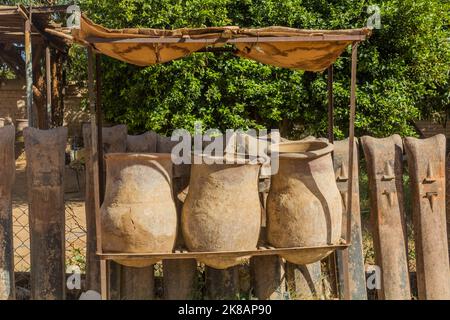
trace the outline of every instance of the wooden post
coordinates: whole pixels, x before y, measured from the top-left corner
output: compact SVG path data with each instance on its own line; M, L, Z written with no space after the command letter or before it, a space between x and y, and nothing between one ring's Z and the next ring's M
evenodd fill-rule
M194 298L195 292L197 285L197 261L194 259L181 259L179 260L163 260L163 272L164 298L167 300L189 300ZM189 167L186 171L187 175L179 176L175 167L188 166L190 165L181 165L179 166L174 166L173 191L179 220L180 222L183 203L178 199L177 195L185 189L189 184ZM178 228L177 247L185 247L181 232L181 227Z
M321 262L312 263L307 265L297 265L290 263L286 263L286 273L287 283L290 290L294 295L293 299L294 298L300 300L316 300L323 299L324 294L322 277Z
M251 280L254 295L261 300L281 300L285 298L286 290L285 264L282 258L276 255L271 256L257 256L250 258L250 268ZM267 233L266 228L267 224L266 211L267 198L270 186L270 176L260 176L259 186L258 184L261 204L261 224L260 239L262 243L267 243Z
M191 300L195 298L195 293L197 282L197 261L194 259L176 259L172 260L163 260L163 270L164 300Z
M27 159L27 171L29 206L29 217L31 252L31 298L39 300L60 300L65 298L65 216L64 193L65 149L67 141L67 128L60 127L52 130L40 130L33 128L24 128L25 151Z
M446 163L446 207L447 227L447 232L449 251L449 258L450 256L450 150L447 150Z
M51 50L48 44L46 47L46 90L47 112L47 117L46 122L47 128L50 128L52 123L52 94L51 87L52 89L51 68Z
M12 201L11 194L15 173L15 154L14 150L15 132L15 127L12 125L0 128L0 300L15 300L14 262L13 237L13 232Z
M197 261L193 259L180 260L163 260L163 274L164 296L165 300L184 300L193 299L195 294L197 275ZM183 203L177 195L188 187L190 176L190 165L184 164L173 166L173 184L172 188L177 210L178 220L181 221L181 214ZM173 141L168 137L157 135L157 153L170 153L173 147L177 142ZM176 246L181 249L185 247L184 241L181 232L181 228L179 225Z
M255 256L250 259L250 266L252 285L254 291L254 295L260 300L283 300L286 292L285 269L285 265L280 257L276 255L270 255L266 256Z
M351 233L351 245L348 249L337 251L336 254L338 269L342 271L342 266L344 261L348 261L348 266L350 274L349 281L349 287L350 295L349 299L354 300L367 300L366 282L363 251L359 196L359 168L358 145L356 142L354 145L354 160L353 169L349 169L348 158L349 150L348 139L340 141L336 141L333 146L335 146L333 159L337 185L343 201L343 224L346 224L345 214L347 211L347 203L349 170L353 170L353 194L352 199L353 205ZM345 288L344 277L342 273L339 273L339 289ZM344 293L341 289L340 295L344 297Z
M412 198L413 217L416 255L416 266L418 298L422 300L450 300L450 269L448 255L445 204L445 177L446 137L441 134L427 139L405 138L404 143L408 160Z
M411 299L407 252L407 241L403 194L403 145L401 137L396 135L387 138L379 139L366 136L361 138L361 141L366 159L370 193L371 221L373 232L376 265L381 269L381 288L378 292L378 299L395 300L407 300Z
M148 267L140 268L121 266L120 289L120 300L151 300L155 298L154 283L154 265Z
M232 300L236 299L238 295L240 290L239 283L239 266L235 266L222 270L220 270L205 266L206 277L205 281L206 293L206 298L210 300Z
M25 74L26 82L26 103L28 122L29 127L35 127L35 119L33 111L33 72L32 53L31 30L31 8L30 10L30 16L25 22L24 33L25 41L24 39L25 51L25 64L26 76Z

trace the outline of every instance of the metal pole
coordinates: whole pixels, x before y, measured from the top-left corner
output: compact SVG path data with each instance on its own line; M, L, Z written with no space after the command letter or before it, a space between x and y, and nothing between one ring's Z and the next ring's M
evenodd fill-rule
M352 46L351 73L350 101L349 130L349 165L348 176L349 174L348 187L347 212L346 223L346 239L347 243L351 243L351 232L353 203L352 199L353 191L353 182L354 148L355 138L354 136L355 132L354 127L355 123L356 105L356 80L357 58L357 52L358 44L356 41ZM344 284L344 299L348 300L351 298L350 285L350 280L348 255L345 255L345 258L343 262Z
M35 127L35 121L33 111L33 73L32 54L31 31L31 7L30 9L30 15L25 22L24 36L25 52L25 57L26 79L26 104L28 120L28 127Z
M102 253L101 225L100 212L100 200L99 177L99 168L98 163L99 163L97 139L96 106L95 102L96 98L94 87L94 53L92 48L88 46L88 87L90 111L91 135L91 159L93 175L94 199L95 221L97 252L97 253ZM103 300L106 300L108 296L106 261L104 260L100 260L101 294Z
M102 111L101 89L102 83L102 78L101 59L99 55L95 55L96 69L96 103L97 125L98 145L99 167L99 184L100 200L100 204L102 204L104 199L105 190L104 167L103 159L102 124L103 120Z
M47 111L47 128L51 128L52 118L52 101L51 80L51 53L49 45L47 43L46 50L46 89Z
M334 74L333 65L331 65L328 69L327 83L328 101L328 139L330 143L334 143L334 103L333 86Z

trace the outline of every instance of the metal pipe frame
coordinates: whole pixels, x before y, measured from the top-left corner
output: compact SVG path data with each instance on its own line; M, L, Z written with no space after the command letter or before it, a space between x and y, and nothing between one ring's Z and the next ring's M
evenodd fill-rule
M96 230L97 253L101 258L100 262L101 286L101 295L104 300L108 299L108 271L106 259L110 259L117 255L105 255L102 250L102 245L100 211L101 199L103 196L103 192L100 187L100 179L103 179L103 169L100 173L99 166L99 161L103 161L99 156L102 148L101 133L101 107L100 103L101 95L101 65L100 60L96 58L93 47L88 46L88 85L89 97L92 147L91 152L91 159L93 168L94 190L94 195ZM354 162L355 121L356 107L356 82L357 52L359 41L355 41L352 45L351 62L350 108L349 117L349 168L353 168ZM344 250L351 244L351 227L353 183L353 170L349 170L348 200L345 236L346 245L334 246L335 249ZM333 70L331 66L328 70L328 122L329 126L328 131L330 142L334 138L331 133L333 129L333 111L334 107L332 86L333 80ZM349 270L348 261L343 261L344 285L344 299L350 299L349 282ZM96 90L95 95L94 82L94 72L97 77ZM98 65L95 72L94 70L94 64ZM144 259L146 255L141 255L139 258ZM126 253L120 253L119 255L126 255ZM356 40L364 40L360 37Z
M165 38L159 37L125 38L110 38L88 37L84 40L89 43L93 44L100 43L143 43L156 44L179 43L203 43L207 44L222 43L264 43L271 42L269 43L278 42L316 42L339 41L362 41L366 39L366 35L318 35L314 36L269 36L255 37L257 36L249 37L227 38L221 38L219 37L215 38L201 39L191 38L169 37Z

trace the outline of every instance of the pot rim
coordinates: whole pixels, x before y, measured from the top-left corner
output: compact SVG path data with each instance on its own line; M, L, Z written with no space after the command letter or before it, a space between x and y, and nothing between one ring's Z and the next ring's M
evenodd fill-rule
M204 165L203 159L215 160L219 160L219 161L223 160L225 161L224 165L262 165L268 161L269 157L259 156L252 156L252 158L244 158L245 154L241 153L226 153L222 156L216 156L193 152L191 155L193 163L195 158L201 158L203 163L197 165ZM233 162L227 163L226 161L228 159ZM191 164L196 166L196 162ZM236 162L237 159L241 162Z
M155 153L151 152L153 153L108 153L104 155L105 159L119 159L124 158L131 159L129 158L136 159L146 159L150 160L163 159L170 159L172 154L168 153Z
M334 151L334 145L328 142L315 140L316 141L303 141L295 141L283 142L276 144L279 147L277 152L280 159L312 159L320 157L330 153ZM293 147L294 150L286 151L282 151L283 147ZM301 146L312 146L314 147L310 150L303 148L303 151ZM299 151L295 151L297 145Z

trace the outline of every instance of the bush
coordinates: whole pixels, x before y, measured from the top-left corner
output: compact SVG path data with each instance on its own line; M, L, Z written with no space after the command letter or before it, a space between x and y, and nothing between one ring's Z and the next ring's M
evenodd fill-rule
M104 57L104 104L106 120L113 122L127 123L132 131L152 130L168 134L175 128L193 129L194 120L202 120L205 127L230 128L279 128L283 134L293 137L310 134L323 135L326 131L326 73L313 73L282 69L239 58L229 53L220 54L210 53L195 53L186 58L165 64L140 68ZM412 120L446 110L449 103L449 77L450 55L448 22L450 17L450 4L443 0L385 0L377 2L381 9L382 30L375 30L372 37L361 45L359 51L356 133L380 136L392 134L414 135ZM307 0L125 0L81 0L82 9L96 22L111 28L138 27L168 28L237 25L243 27L257 27L280 25L301 28L319 28L328 29L364 27L368 16L366 12L369 1L361 0ZM335 64L336 137L344 137L348 124L350 64L349 54L345 53ZM78 60L83 55L75 55Z

